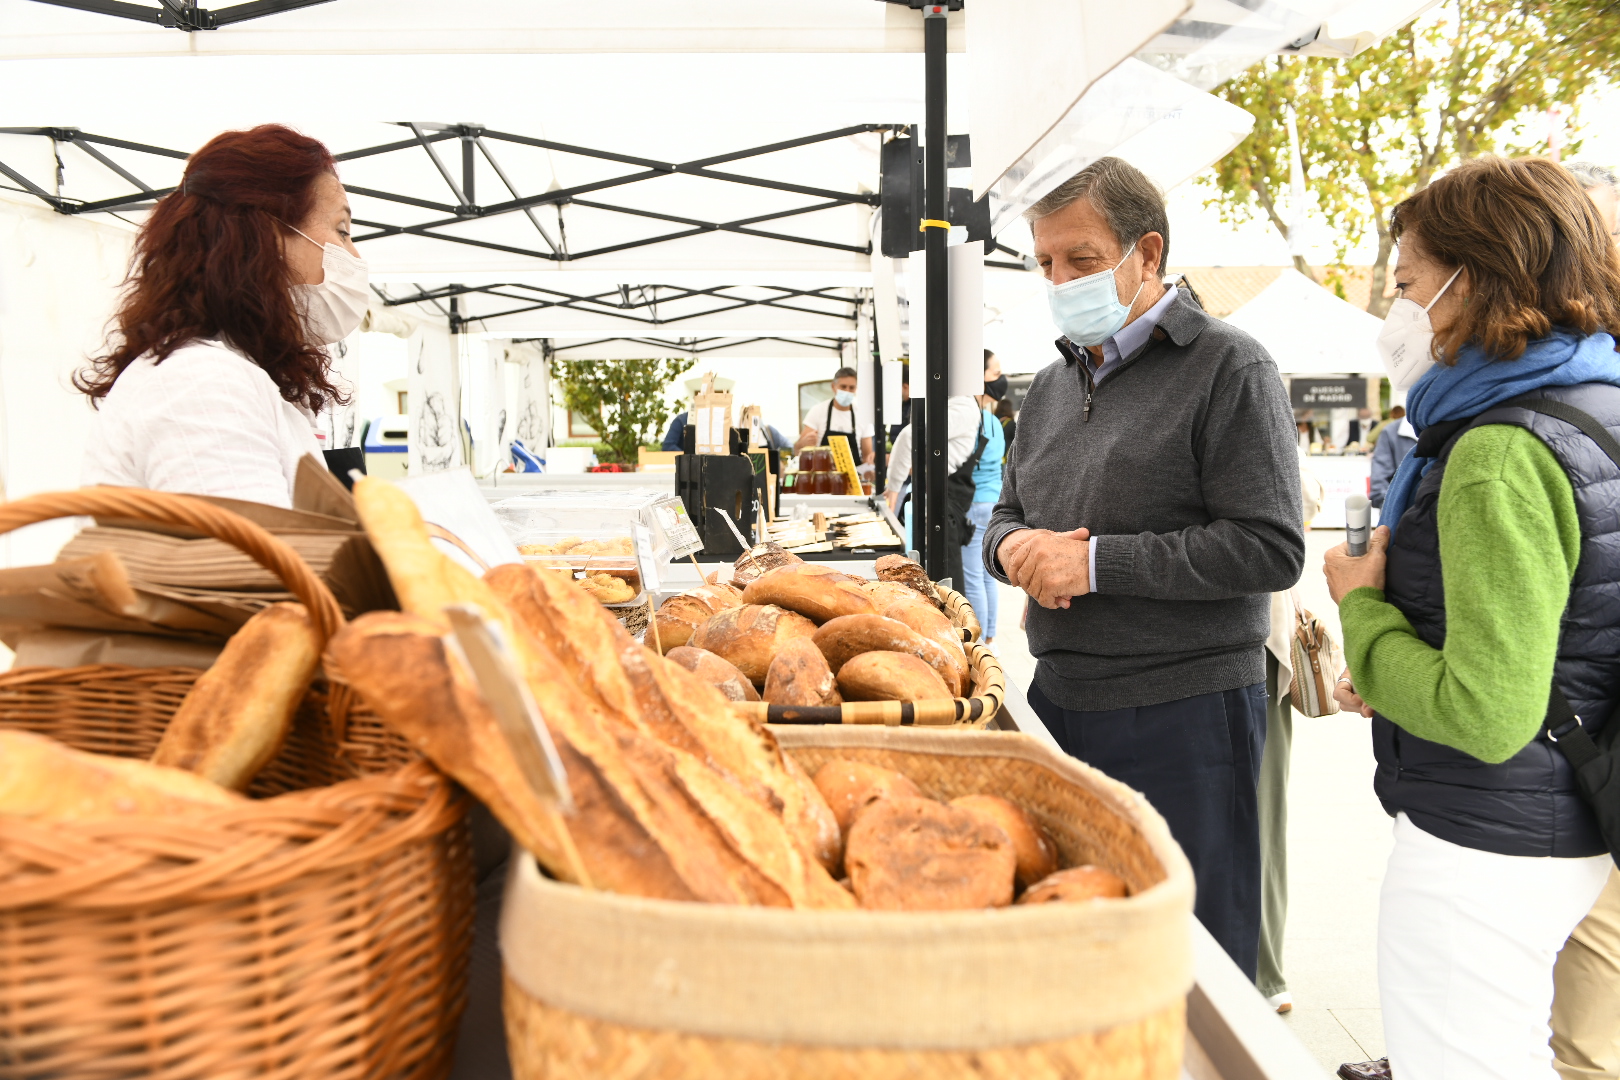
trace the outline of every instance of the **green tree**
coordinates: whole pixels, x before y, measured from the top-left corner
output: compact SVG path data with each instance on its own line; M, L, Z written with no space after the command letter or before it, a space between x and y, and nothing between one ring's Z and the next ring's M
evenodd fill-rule
M1374 229L1377 243L1368 310L1382 316L1389 305L1383 295L1392 243L1388 233L1388 212L1451 165L1490 152L1546 152L1547 128L1541 117L1551 105L1566 106L1572 117L1580 96L1604 74L1620 41L1620 4L1610 0L1448 0L1445 5L1358 56L1341 60L1272 57L1265 59L1216 92L1255 115L1256 129L1203 180L1220 191L1210 202L1227 221L1267 218L1287 239L1289 168L1286 109L1295 111L1308 187L1318 212L1335 232L1335 270L1342 273L1346 253Z
M572 360L552 358L550 368L552 376L562 388L566 407L591 419L614 461L629 464L637 461L639 448L663 429L673 412L667 395L670 384L695 365L696 359Z

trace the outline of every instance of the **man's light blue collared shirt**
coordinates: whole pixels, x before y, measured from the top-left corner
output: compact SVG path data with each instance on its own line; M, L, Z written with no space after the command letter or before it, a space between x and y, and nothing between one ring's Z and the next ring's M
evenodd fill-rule
M1086 362L1093 376L1094 383L1099 384L1115 371L1123 358L1131 355L1143 346L1176 296L1177 290L1173 286L1165 288L1164 295L1143 315L1129 323L1102 344L1103 358L1099 366L1090 353L1086 352Z
M1103 357L1101 364L1095 364L1095 359L1088 350L1085 354L1085 362L1091 371L1094 384L1098 385L1118 369L1122 359L1131 355L1144 346L1160 320L1177 295L1177 289L1172 286L1166 288L1162 297L1143 315L1129 323L1102 344ZM1096 544L1091 542L1088 546L1088 569L1092 591L1096 591Z

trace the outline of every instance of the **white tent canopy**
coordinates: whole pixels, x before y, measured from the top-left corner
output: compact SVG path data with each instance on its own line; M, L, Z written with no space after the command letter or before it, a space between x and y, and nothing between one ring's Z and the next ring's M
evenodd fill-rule
M1249 302L1228 316L1226 321L1255 337L1269 352L1284 375L1377 374L1384 370L1375 344L1383 321L1343 300L1290 267Z

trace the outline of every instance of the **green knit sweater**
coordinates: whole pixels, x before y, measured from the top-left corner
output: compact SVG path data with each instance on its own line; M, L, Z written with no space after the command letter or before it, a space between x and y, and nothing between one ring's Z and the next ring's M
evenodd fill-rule
M1343 598L1340 605L1346 656L1357 691L1369 705L1404 730L1494 764L1507 760L1534 739L1544 718L1564 611L1580 551L1580 531L1572 486L1551 451L1531 432L1513 425L1489 425L1469 431L1454 446L1442 483L1437 514L1446 615L1444 648L1434 650L1417 637L1409 621L1374 588L1358 588Z

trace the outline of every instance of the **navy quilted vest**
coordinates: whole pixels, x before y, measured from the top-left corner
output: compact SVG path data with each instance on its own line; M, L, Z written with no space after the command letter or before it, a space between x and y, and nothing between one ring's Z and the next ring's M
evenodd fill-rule
M1580 557L1562 624L1554 678L1591 731L1600 728L1620 699L1620 471L1588 437L1562 420L1519 408L1497 407L1457 430L1421 482L1401 520L1388 556L1386 599L1404 613L1421 639L1437 650L1445 644L1446 624L1437 517L1440 490L1448 456L1463 431L1486 424L1512 424L1530 430L1550 448L1572 483L1582 536ZM1607 852L1593 816L1578 793L1571 767L1555 746L1539 736L1506 762L1489 765L1459 750L1421 739L1377 715L1373 722L1377 794L1390 815L1402 810L1423 830L1459 845L1512 856L1585 857ZM1537 396L1559 400L1583 410L1620 438L1620 386L1588 384L1542 389Z

